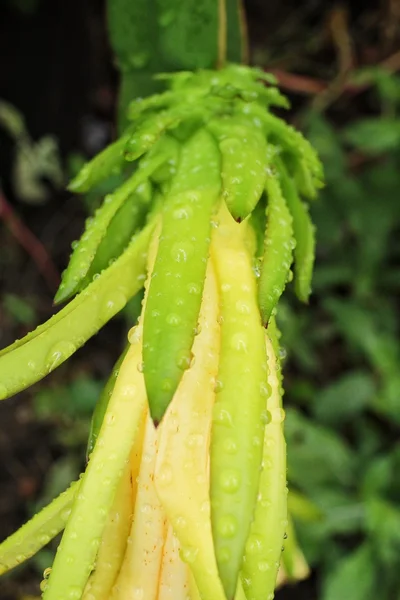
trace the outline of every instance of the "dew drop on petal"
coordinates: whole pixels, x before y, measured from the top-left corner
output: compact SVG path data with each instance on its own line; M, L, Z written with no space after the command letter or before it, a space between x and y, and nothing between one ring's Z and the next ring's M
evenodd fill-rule
M234 493L239 489L241 480L239 471L232 469L228 469L230 470L225 470L220 473L219 480L221 486L224 491L230 493Z

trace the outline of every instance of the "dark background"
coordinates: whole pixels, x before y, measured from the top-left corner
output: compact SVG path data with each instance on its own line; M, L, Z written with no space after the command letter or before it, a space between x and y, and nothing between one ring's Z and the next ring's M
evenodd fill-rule
M400 257L399 176L400 135L395 126L400 102L400 2L396 0L334 3L321 0L247 0L246 5L252 61L274 71L293 104L288 118L311 137L324 159L328 185L312 212L319 230L315 292L309 307L300 307L289 292L281 307L280 320L286 352L286 401L288 408L289 479L294 487L319 507L324 517L317 523L299 520L298 533L313 570L309 580L278 592L278 600L367 600L377 593L385 600L400 599L400 511L398 427L400 421L399 338ZM23 115L32 143L51 133L58 140L64 184L84 158L93 155L113 137L118 80L107 38L104 3L99 0L0 0L0 100L9 102ZM82 469L90 414L102 384L118 354L133 311L128 309L47 379L0 406L0 540L10 534L39 507L64 488ZM13 175L17 143L0 121L0 346L4 347L53 314L52 299L57 288L58 276L67 263L71 242L80 235L83 222L96 199L73 197L43 174L47 195L39 204L20 197ZM52 547L0 582L0 600L37 596L42 570L51 564ZM368 78L355 80L360 68L379 67Z

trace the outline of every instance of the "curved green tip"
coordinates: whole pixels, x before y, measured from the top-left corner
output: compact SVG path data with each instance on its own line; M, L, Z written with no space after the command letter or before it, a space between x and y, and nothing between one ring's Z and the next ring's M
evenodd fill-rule
M76 290L76 287L66 286L62 283L61 283L54 297L53 302L54 305L58 305L70 299L74 294Z
M67 190L74 193L82 193L88 191L89 187L89 170L86 164L73 179L69 182L67 186Z

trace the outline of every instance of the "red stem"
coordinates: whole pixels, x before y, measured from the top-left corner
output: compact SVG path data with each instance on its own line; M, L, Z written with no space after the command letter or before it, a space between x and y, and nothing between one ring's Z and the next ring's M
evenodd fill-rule
M57 288L60 281L60 277L58 272L45 247L14 211L12 207L0 189L0 220L2 219L14 237L32 259L38 269L46 282L49 289L53 293Z

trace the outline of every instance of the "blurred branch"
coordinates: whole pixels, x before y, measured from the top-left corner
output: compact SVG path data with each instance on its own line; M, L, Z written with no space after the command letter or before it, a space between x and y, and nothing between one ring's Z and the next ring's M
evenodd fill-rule
M14 237L32 259L45 280L50 291L53 292L59 286L60 277L58 272L47 251L44 246L14 211L0 188L0 221L2 219Z
M280 69L267 69L277 78L279 86L283 89L295 93L308 96L313 96L324 93L329 88L330 83L321 79L310 77L288 72ZM361 83L353 82L354 71L350 71L347 81L341 89L341 93L353 96L368 90L375 82L372 76L370 80L366 79ZM392 74L400 71L400 52L399 50L376 65L375 69L382 69Z

